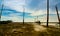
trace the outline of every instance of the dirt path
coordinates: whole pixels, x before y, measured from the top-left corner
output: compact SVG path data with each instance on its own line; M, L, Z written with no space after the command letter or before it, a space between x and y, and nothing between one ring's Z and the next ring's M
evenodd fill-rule
M45 31L47 29L41 25L36 24L38 23L33 23L33 28L34 26L35 31Z

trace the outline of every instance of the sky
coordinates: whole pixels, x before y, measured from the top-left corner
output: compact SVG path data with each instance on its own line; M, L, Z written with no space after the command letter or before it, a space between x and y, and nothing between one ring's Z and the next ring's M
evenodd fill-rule
M1 15L2 19L1 17L2 22L4 19L4 21L7 20L12 20L14 22L22 22L23 20L23 11L24 13L24 21L27 22L33 22L39 20L42 22L46 22L47 18L46 14L47 16L47 0L0 0L0 12L2 8L2 3L4 5L2 13L2 17ZM60 0L49 0L49 22L58 22L57 14L56 13L55 5L57 5L59 13L60 15L60 7L59 3L60 5ZM38 15L38 20L37 18Z

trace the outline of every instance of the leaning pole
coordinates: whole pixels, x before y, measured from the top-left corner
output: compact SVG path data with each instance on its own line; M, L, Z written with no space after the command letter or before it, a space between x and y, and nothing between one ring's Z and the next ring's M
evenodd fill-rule
M60 19L58 11L57 5L55 6L56 10L58 19L59 23L59 27L60 25Z
M47 0L47 26L48 28L49 18L49 0Z

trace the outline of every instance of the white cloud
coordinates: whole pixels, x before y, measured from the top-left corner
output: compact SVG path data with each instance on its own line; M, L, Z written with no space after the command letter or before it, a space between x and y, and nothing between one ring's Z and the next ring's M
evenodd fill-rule
M2 16L2 19L0 19L5 21L6 20L12 20L14 22L22 22L23 18L21 16L17 16L19 15L14 13L12 14L11 14L8 16Z
M58 20L57 16L52 16L54 15L50 16L49 17L49 22L58 22ZM47 22L47 16L46 15L42 17L39 17L39 20L42 22Z
M27 7L26 9L27 3L31 2L31 0L30 1L26 0L27 1L23 0L8 0L10 1L6 0L5 0L4 5L9 7L10 8L19 12L23 12L23 5L25 5L24 8L25 8L25 12L28 13L32 13L34 11L29 9Z
M50 16L49 18L49 22L58 22L58 20L57 16Z
M14 22L22 22L23 20L24 19L20 16L2 16L2 21L5 20L3 21L8 20L12 20ZM34 18L26 18L25 17L24 22L34 22Z
M4 3L5 6L7 6L12 9L20 12L20 11L23 12L23 5L26 5L25 0L8 0L10 1L5 0Z
M2 16L2 20L12 20L14 22L22 22L23 21L23 17L22 16L18 16L19 14L20 13L15 14L17 13L13 13L8 16ZM27 22L33 22L34 20L34 18L31 18L27 17L29 18L24 18L24 21Z
M16 16L9 16L11 17L7 16L2 16L2 20L12 20L14 22L22 22L22 18L19 16L20 17Z
M25 18L25 22L34 22L34 18Z
M50 7L49 12L49 14L57 14L56 10L52 10ZM58 10L59 15L60 14L60 10Z
M33 16L37 16L46 14L46 10L37 10L39 11L35 11L30 15Z
M21 12L23 12L23 9L25 8L25 12L28 13L32 13L32 10L30 10L27 8L26 7L27 6L30 1L31 3L31 0L8 0L10 1L6 0L4 1L4 5L14 10ZM24 7L23 6L24 4Z
M23 17L16 15L11 15L9 16L2 16L2 20L11 20L15 22L22 22L23 21ZM57 16L50 16L49 18L49 22L57 22L58 20ZM30 17L24 19L25 22L32 22L36 21L36 19L34 19L38 17L33 18L28 18ZM42 22L46 22L47 20L47 16L45 15L46 16L39 17L38 20L40 20Z

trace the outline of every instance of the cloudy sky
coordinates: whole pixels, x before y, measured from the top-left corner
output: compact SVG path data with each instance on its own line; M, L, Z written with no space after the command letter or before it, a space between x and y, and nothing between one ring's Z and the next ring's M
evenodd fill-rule
M32 22L37 20L37 16L38 16L38 20L40 20L42 22L46 22L47 18L46 17L47 13L46 15L47 9L46 11L47 7L47 0L0 0L0 12L2 8L1 9L2 5L1 7L2 3L4 5L2 13L2 19L0 20L11 20L15 22L22 22L23 18L23 11L25 8L24 14L25 12L24 16L25 14L24 18L25 20L23 21L28 22ZM60 5L60 0L50 0L49 3L49 11L50 15L49 20L51 22L57 22L58 21L56 13L55 6L56 4L58 7L60 13L60 7L59 3Z

